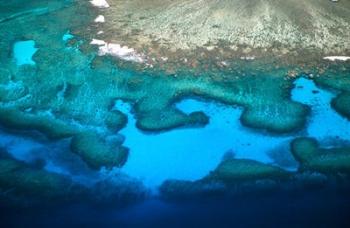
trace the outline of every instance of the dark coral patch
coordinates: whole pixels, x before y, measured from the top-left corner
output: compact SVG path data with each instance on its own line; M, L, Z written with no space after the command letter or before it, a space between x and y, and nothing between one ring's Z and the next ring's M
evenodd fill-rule
M297 138L291 143L291 147L293 155L295 156L296 160L300 162L302 170L308 170L315 171L327 174L332 173L343 173L350 174L350 148L348 147L332 148L328 149L320 148L318 143L315 139L311 138Z

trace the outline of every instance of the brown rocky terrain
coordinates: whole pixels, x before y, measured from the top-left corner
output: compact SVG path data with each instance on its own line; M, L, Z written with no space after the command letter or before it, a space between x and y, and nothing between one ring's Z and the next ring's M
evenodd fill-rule
M350 1L345 0L336 2L328 0L188 0L133 0L129 1L119 0L109 0L110 7L99 12L106 17L106 23L97 29L105 31L101 36L102 39L116 42L138 48L152 47L152 51L160 47L173 52L193 50L204 47L209 51L224 46L224 50L231 50L244 56L255 55L259 56L273 52L282 55L293 53L301 54L309 51L323 55L345 55L350 53Z

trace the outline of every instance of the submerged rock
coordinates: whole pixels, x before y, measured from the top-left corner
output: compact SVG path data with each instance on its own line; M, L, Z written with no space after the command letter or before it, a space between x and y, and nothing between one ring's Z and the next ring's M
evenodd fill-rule
M72 152L78 154L90 167L94 169L98 169L102 167L110 168L117 167L121 167L126 162L128 155L128 149L124 147L120 147L120 141L114 141L110 142L96 134L87 132L76 135L72 138L71 147Z
M12 203L23 205L35 203L48 204L55 202L63 203L79 197L84 200L84 194L86 198L87 191L84 187L73 183L70 178L58 174L50 173L49 172L31 167L23 163L10 158L0 158L0 188L2 193L1 196L4 200L8 200ZM20 202L22 197L23 202ZM19 202L15 201L19 200Z
M315 83L322 87L327 88L331 90L336 90L338 93L336 97L332 100L331 104L334 109L343 116L350 120L350 64L346 63L331 63L324 73L324 77L320 77L315 79Z
M228 159L220 163L218 167L214 171L209 174L208 179L219 180L226 182L224 183L229 183L239 181L259 180L264 179L275 179L286 178L290 174L286 171L276 166L268 165L258 162L252 160L244 159Z
M350 91L346 92L344 92L338 95L332 102L332 107L338 112L345 117L350 120Z
M103 178L97 179L95 183L88 185L85 183L74 180L71 176L50 172L39 167L16 160L9 155L5 150L0 148L0 199L2 203L1 208L11 207L19 208L24 207L37 208L35 207L67 205L71 203L75 203L96 205L118 208L143 200L148 193L140 182L121 174L116 174L113 176L107 176Z
M325 149L321 148L316 140L312 138L297 138L292 142L291 146L292 152L296 159L300 162L302 170L308 170L315 171L327 174L334 173L341 173L350 174L350 148L346 147L340 148L335 148Z
M6 127L11 129L24 130L37 130L43 133L48 137L52 139L58 139L72 136L79 131L72 126L63 121L56 118L49 113L42 112L36 113L32 113L23 111L13 108L0 108L0 124Z
M244 194L257 193L270 193L283 187L281 183L288 181L292 177L293 173L284 170L276 166L268 165L248 159L239 159L229 158L222 161L214 171L202 179L195 181L167 180L160 187L160 191L162 196L169 199L185 198L200 199L204 199L208 197L219 197L227 195L235 196Z

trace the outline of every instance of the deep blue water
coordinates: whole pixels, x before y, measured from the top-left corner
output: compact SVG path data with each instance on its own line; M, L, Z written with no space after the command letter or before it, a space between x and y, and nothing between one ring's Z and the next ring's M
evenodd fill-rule
M350 207L350 198L344 193L329 191L319 192L310 194L303 192L297 192L292 195L276 194L269 197L243 197L239 199L216 199L218 200L172 203L165 203L158 200L149 200L142 204L119 210L114 210L103 208L92 208L85 205L73 205L60 208L38 208L34 210L20 211L22 210L2 210L0 216L2 223L5 227L115 227L273 227L277 226L288 227L348 227L350 224L348 219Z

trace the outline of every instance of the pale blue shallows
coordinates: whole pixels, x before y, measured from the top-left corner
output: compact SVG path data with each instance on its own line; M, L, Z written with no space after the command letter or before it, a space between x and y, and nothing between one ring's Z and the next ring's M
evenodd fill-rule
M35 63L32 58L38 49L36 48L35 47L35 41L31 40L26 40L28 41L19 41L14 44L13 50L14 58L16 62L17 65L19 66L28 64L29 65L35 65Z
M62 37L62 40L65 42L69 41L70 39L74 38L74 34L73 36L68 30Z
M291 93L292 99L310 106L311 111L306 128L297 134L277 136L250 129L241 125L239 119L242 112L241 108L225 106L217 103L192 99L186 99L177 104L178 108L187 114L196 111L204 111L210 118L210 123L202 128L183 128L156 134L143 133L135 127L135 120L132 114L130 105L120 100L116 101L115 108L128 115L128 124L120 133L126 136L124 145L130 148L130 155L124 167L119 170L114 170L111 174L116 171L120 171L144 181L146 186L155 189L165 180L170 179L196 180L205 176L219 164L224 154L228 151L233 152L236 158L247 158L266 163L274 162L269 155L272 150L277 150L281 152L280 157L290 153L289 144L292 139L299 136L308 136L315 137L325 146L334 146L334 140L350 142L350 122L335 112L330 106L330 101L335 95L327 91L321 90L316 87L313 81L302 78L295 81L296 88ZM42 143L33 141L27 137L13 136L0 131L0 146L6 148L15 158L28 162L41 158L46 161L45 169L49 171L69 175L80 181L86 182L92 175L81 161L69 152L69 142ZM286 169L292 170L298 168L295 166L285 166L277 164ZM100 172L102 176L108 175L108 172Z
M343 140L350 141L350 122L346 119L333 110L331 106L331 101L336 95L328 91L317 88L314 82L310 80L304 78L300 78L295 82L296 88L292 92L292 99L299 102L309 106L312 108L311 118L308 119L307 135L317 138L321 144L326 142L331 138L337 138Z
M203 128L184 128L157 134L144 134L135 127L135 120L130 111L130 106L120 100L116 102L116 108L128 115L129 124L120 133L126 136L124 145L130 148L130 156L122 170L131 176L136 177L144 181L145 185L152 188L157 186L167 179L197 180L205 176L219 164L224 154L229 151L233 152L236 158L246 158L266 163L273 163L268 154L273 150L282 150L282 153L290 153L289 144L292 139L298 136L311 136L320 140L337 137L342 140L350 140L350 123L330 108L330 100L334 95L326 91L319 90L311 80L302 78L295 81L296 87L292 93L292 99L311 106L312 112L305 130L293 135L276 136L246 128L238 121L243 109L225 106L212 102L207 102L191 99L186 99L177 104L178 108L187 114L196 111L202 111L210 117L210 123ZM282 167L292 170L298 167ZM312 93L317 89L319 93Z
M241 126L239 118L243 110L236 108L220 106L214 103L206 103L191 99L187 99L178 104L178 107L186 112L199 111L205 112L210 118L210 122L205 128L189 128L179 129L159 134L144 134L135 128L135 120L132 115L128 114L129 122L126 128L120 132L126 136L125 145L131 149L128 161L122 170L130 175L143 179L146 186L157 186L167 179L175 179L194 180L202 178L217 166L226 152L231 151L239 158L249 158L267 163L272 162L265 152L278 146L289 138L272 137L254 132Z

